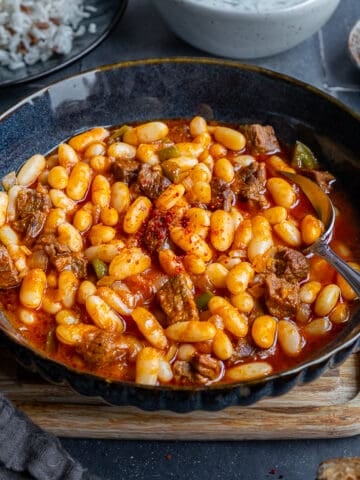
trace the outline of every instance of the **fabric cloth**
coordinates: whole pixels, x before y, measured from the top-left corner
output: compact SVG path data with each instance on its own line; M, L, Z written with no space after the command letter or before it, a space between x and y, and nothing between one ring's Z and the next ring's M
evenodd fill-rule
M88 480L101 480L97 477L90 474L63 449L59 440L54 436L43 431L37 426L23 413L14 407L10 401L0 394L0 480Z

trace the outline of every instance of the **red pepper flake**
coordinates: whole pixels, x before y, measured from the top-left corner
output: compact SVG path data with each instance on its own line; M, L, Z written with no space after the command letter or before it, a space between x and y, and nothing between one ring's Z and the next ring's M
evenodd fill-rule
M275 469L271 469L269 473L269 474L273 475L276 474L276 470Z
M172 455L169 453L165 455L166 460L171 460L172 459Z

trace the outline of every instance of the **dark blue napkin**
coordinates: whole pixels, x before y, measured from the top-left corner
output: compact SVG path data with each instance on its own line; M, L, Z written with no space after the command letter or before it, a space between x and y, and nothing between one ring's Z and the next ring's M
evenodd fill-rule
M56 437L43 431L37 426L24 414L13 406L11 402L0 394L0 480L92 480L101 480L97 477L90 474L64 450Z

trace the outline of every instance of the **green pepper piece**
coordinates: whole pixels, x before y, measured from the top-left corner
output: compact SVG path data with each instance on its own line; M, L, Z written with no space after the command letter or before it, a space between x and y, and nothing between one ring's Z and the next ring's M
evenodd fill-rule
M316 169L319 165L317 160L314 154L311 149L301 142L300 141L296 141L291 164L295 167L301 168L312 169Z
M160 162L162 162L172 158L176 158L180 156L181 154L179 150L176 145L173 145L162 149L157 152Z
M93 267L95 271L95 273L98 279L100 279L108 274L108 267L106 263L101 260L97 258L95 258L92 262Z
M116 129L112 132L110 136L110 140L115 141L121 141L123 137L127 130L128 131L130 127L127 125L125 124L120 127Z
M208 309L208 304L210 300L214 295L214 294L208 291L206 291L198 296L195 300L196 305L199 311L204 311Z
M168 179L175 183L179 182L181 179L181 174L183 173L177 163L171 159L162 162L161 166L164 174Z

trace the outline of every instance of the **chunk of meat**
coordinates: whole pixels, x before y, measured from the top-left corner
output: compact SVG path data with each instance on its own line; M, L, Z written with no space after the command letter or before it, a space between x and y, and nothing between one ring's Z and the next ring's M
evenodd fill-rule
M169 279L159 290L157 295L161 306L167 317L168 325L181 321L199 320L199 313L194 298L192 282L186 274L179 274Z
M59 272L66 270L72 271L79 279L87 277L87 267L88 261L82 252L76 253L72 252L66 245L59 243L54 234L49 234L40 237L34 249L43 249L48 257L51 263L56 269Z
M252 125L247 125L242 129L247 139L247 144L250 151L253 155L274 153L280 150L280 146L278 141L274 130L272 126L265 126L258 124L250 124Z
M247 200L253 204L261 208L266 208L269 204L264 194L266 190L266 170L265 163L254 162L250 165L239 169L235 171L235 178L231 186L232 190L241 198Z
M5 289L15 287L21 283L19 277L18 272L5 246L0 245L0 288Z
M170 211L164 212L160 210L156 209L152 212L151 218L148 221L145 228L144 234L142 238L142 244L147 251L151 254L157 253L164 245L168 238L169 230L169 226L172 222L174 218L174 214Z
M85 334L80 345L77 348L78 353L84 358L87 363L96 366L104 366L116 362L122 362L128 359L134 359L140 348L140 342L136 341L133 337L120 334L99 329L95 332L90 332Z
M317 183L322 190L326 193L330 193L331 189L331 185L336 181L335 177L329 172L325 171L320 171L309 169L301 169L301 174L302 174L308 177Z
M265 276L264 285L265 283L265 302L270 314L276 317L281 318L296 315L300 305L299 287L298 283L293 283L289 282L284 278L277 277L273 272Z
M207 354L203 354L195 353L190 361L181 361L179 360L174 363L174 374L175 378L178 382L183 384L190 383L194 383L207 384L219 378L222 370L222 363L216 359Z
M168 187L171 183L171 181L161 173L162 172L155 167L144 164L141 168L137 180L140 187L141 192L145 195L152 200L157 199Z
M230 187L230 185L220 178L214 177L211 181L210 185L211 187L211 200L209 206L209 210L216 210L220 209L224 210L228 212L234 204L236 199L233 191Z
M25 244L31 244L41 232L43 228L52 203L47 193L41 193L31 189L23 189L19 191L16 200L16 219L12 224L13 228L24 235L23 240Z
M135 160L129 159L115 159L111 167L112 172L116 181L120 181L129 184L136 180L138 174L140 169L139 163Z
M296 282L305 278L309 273L310 267L307 258L299 251L286 247L281 246L279 247L274 247L270 252L270 256L266 267L278 277L283 278L289 282Z
M244 338L239 338L236 345L234 348L233 353L231 357L228 361L227 363L228 365L232 365L238 362L238 361L254 355L255 355L257 349L255 345L252 343L250 339Z

